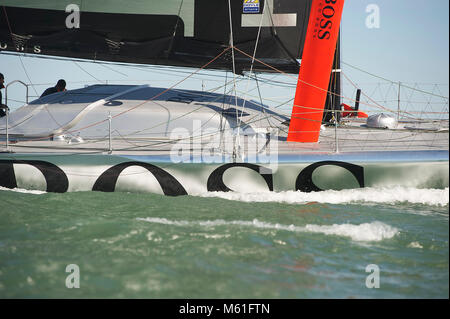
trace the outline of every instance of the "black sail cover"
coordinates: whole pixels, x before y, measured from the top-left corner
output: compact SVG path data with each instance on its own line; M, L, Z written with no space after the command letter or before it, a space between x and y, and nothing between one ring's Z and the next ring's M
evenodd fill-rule
M107 61L193 67L198 68L202 67L230 46L230 21L228 0L126 0L0 0L0 51L6 51ZM258 38L256 58L275 68L287 73L298 73L299 64L297 59L301 58L310 9L312 0L231 0L231 10L234 46L252 56ZM231 49L207 66L208 68L232 70ZM235 50L235 60L236 74L249 69L251 65L251 59ZM255 61L254 71L274 71L269 67ZM261 25L259 39L258 33Z

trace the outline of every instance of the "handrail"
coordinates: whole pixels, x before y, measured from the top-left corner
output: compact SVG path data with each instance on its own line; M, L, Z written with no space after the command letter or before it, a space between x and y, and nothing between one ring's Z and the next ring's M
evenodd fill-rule
M29 89L29 85L19 80L15 80L9 83L5 86L5 105L7 105L8 89L9 86L15 83L19 83L25 86L26 88L26 102L28 105L29 93L28 95Z
M19 80L14 80L6 85L5 88L5 103L6 107L8 103L8 87L13 84L18 83L23 84L26 88L26 104L28 104L29 94L29 85ZM9 148L9 131L8 127L9 125L9 109L8 107L5 108L6 118L6 152L11 152Z

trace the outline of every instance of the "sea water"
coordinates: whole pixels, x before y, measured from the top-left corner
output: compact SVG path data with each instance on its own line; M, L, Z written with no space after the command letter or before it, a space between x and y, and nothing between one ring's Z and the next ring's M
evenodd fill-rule
M299 192L263 193L202 193L191 196L170 197L152 194L115 192L78 192L60 194L0 188L0 298L380 298L449 298L449 189L425 189L394 187L303 193Z

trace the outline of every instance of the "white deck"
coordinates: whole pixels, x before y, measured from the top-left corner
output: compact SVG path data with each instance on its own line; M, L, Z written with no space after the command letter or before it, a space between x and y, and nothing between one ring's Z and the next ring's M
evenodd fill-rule
M412 121L399 123L398 128L391 130L366 128L364 119L343 120L338 128L326 127L321 133L319 143L286 143L288 126L284 123L288 117L250 101L246 101L229 96L193 91L160 89L147 86L96 85L81 89L53 94L32 102L11 113L9 119L9 151L22 154L49 153L105 154L145 156L169 156L175 145L179 148L189 149L193 155L201 155L205 152L230 157L235 149L239 158L248 158L253 153L265 151L266 133L270 133L271 146L276 148L278 156L292 156L304 154L324 154L391 151L443 151L448 153L449 144L448 120L429 122ZM0 118L0 150L6 151L6 118ZM108 114L112 116L110 137ZM237 129L240 120L241 127Z

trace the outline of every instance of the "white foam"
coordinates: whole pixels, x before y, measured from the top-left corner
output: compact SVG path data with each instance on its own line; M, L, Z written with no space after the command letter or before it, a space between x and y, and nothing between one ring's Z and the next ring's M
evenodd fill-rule
M418 242L411 242L407 247L413 248L417 248L421 249L424 247Z
M322 233L329 235L335 235L349 237L355 241L380 241L384 239L388 239L393 237L399 233L398 229L394 227L388 225L381 222L373 222L369 223L364 223L359 225L347 224L335 224L330 226L320 225L322 226L314 225L308 225L304 228L311 232Z
M0 185L0 191L9 191L21 193L34 194L38 195L45 194L48 192L36 190L28 190L19 188L9 189L11 188L1 187Z
M151 217L147 218L137 218L137 220L160 224L179 226L199 226L210 227L228 225L235 225L258 228L281 230L295 232L302 232L319 233L327 235L332 235L348 237L355 241L379 241L392 238L399 233L398 229L389 225L377 221L369 223L364 223L359 225L349 224L318 225L310 224L303 226L288 225L267 223L256 219L249 221L238 220L226 221L221 219L215 220L197 221L175 220L169 220L165 218L160 218Z
M314 202L334 204L340 204L361 202L374 203L388 203L392 204L406 202L416 204L422 204L434 206L445 206L449 204L449 188L441 189L423 189L403 187L397 186L398 187L380 188L366 188L342 190L338 191L330 190L319 192L304 193L299 191L271 192L246 193L230 192L210 192L194 194L194 196L207 197L217 197L225 199L246 202L276 202L294 204L301 203Z

